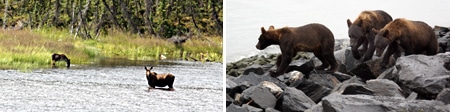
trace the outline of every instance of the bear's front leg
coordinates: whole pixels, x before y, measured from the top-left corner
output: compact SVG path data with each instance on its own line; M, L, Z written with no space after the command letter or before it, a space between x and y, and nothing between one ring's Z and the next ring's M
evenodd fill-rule
M272 77L277 77L284 74L286 71L290 62L292 61L292 56L288 54L284 55L286 54L282 54L281 62L279 68L278 66L276 74L271 74Z

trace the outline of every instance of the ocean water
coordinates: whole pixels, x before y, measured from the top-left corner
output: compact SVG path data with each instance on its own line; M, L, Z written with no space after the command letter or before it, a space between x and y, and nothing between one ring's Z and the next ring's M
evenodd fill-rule
M336 39L343 39L348 38L347 33L348 28L346 22L347 19L354 20L362 10L383 10L390 14L393 18L406 18L406 19L423 21L427 23L432 27L436 25L445 26L450 26L450 12L448 8L450 1L446 0L432 0L428 1L418 0L399 1L385 0L373 0L369 1L365 0L284 0L280 1L268 0L225 0L225 21L226 26L225 30L226 54L226 63L233 62L243 58L255 55L262 55L270 53L279 53L279 46L271 46L263 50L257 50L255 47L261 32L260 28L263 27L267 28L273 24L277 29L286 26L300 26L311 23L321 23L328 27L333 33Z

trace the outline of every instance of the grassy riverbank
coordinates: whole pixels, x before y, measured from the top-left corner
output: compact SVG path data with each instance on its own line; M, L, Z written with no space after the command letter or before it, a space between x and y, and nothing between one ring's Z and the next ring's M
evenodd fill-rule
M67 55L71 60L71 64L91 64L102 58L124 58L132 60L158 60L161 54L167 57L167 59L195 59L200 60L203 54L203 60L209 60L217 62L222 62L222 37L213 37L195 36L181 46L176 46L172 43L160 38L144 37L111 31L110 30L109 35L99 36L97 39L85 40L69 35L68 30L64 30L53 28L49 28L45 29L36 29L32 31L28 30L0 30L0 69L23 69L46 68L50 68L51 54L56 53L62 53ZM61 62L57 66L64 66L65 63Z

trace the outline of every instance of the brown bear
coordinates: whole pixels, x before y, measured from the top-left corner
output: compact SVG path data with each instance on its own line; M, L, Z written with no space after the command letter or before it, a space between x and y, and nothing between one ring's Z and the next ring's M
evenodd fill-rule
M391 55L402 50L405 52L405 56L413 54L420 54L424 53L427 55L433 55L437 54L438 46L437 40L434 33L433 29L427 24L421 21L413 21L402 18L399 18L389 23L383 28L377 32L375 43L376 46L384 46L389 45L386 51L383 56L382 65L385 66L389 63L389 59Z
M372 31L373 28L377 29L381 29L382 28L388 23L392 21L392 17L387 13L381 10L376 10L374 11L364 11L360 13L360 14L353 23L348 19L347 20L347 24L349 28L348 32L350 40L350 42L352 53L355 59L360 59L361 57L360 51L358 50L361 45L363 47L361 52L364 53L361 61L363 62L372 59L375 50L374 43L374 39L376 34Z
M53 68L57 68L56 67L55 63L58 61L65 61L66 63L66 67L69 68L70 66L70 59L64 54L59 54L55 53L51 55L52 59L51 63Z
M298 27L284 27L279 29L275 29L271 25L267 31L262 26L261 30L261 34L258 42L256 46L257 49L262 50L271 45L279 45L282 53L279 57L277 61L277 69L276 73L271 72L271 77L276 77L285 73L287 69L289 64L294 56L300 51L308 52L312 52L323 64L315 69L319 70L323 70L330 66L327 72L332 73L336 71L338 67L337 61L334 56L334 37L332 33L328 28L321 24L313 23Z

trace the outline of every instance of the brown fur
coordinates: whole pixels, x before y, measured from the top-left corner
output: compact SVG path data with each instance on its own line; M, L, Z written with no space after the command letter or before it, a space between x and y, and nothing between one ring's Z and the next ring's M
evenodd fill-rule
M167 74L158 74L155 72L151 72L152 68L153 70L153 65L149 70L147 67L145 67L146 71L146 76L148 83L149 87L150 85L149 89L155 88L156 86L158 87L162 87L169 86L169 90L174 90L173 88L173 84L175 77L174 75L169 73Z
M55 63L58 61L65 61L66 63L66 67L69 68L70 66L70 59L64 54L59 54L55 53L53 54L52 55L52 59L51 63L53 68L57 68L56 67Z
M323 64L315 69L322 70L330 66L329 70L326 72L335 72L338 66L334 56L334 37L332 33L328 28L323 25L319 24L309 24L304 26L298 27L286 27L278 29L274 29L272 25L267 32L262 26L261 30L262 34L260 35L258 43L256 46L257 49L262 50L271 45L279 45L282 53L281 56L278 57L277 64L278 69L277 69L276 73L271 73L272 77L276 77L285 73L287 69L289 64L294 56L300 51L307 52L313 52L316 57L321 60Z
M360 59L361 57L360 51L358 50L361 45L362 45L362 47L363 57L361 61L366 61L371 59L375 50L374 43L374 39L376 34L372 31L373 28L377 29L381 29L382 28L388 23L392 21L392 17L390 15L383 11L379 10L374 10L376 11L365 11L361 12L359 16L357 17L353 23L348 19L347 22L349 29L348 33L350 38L350 42L352 49L353 56L357 59ZM385 45L383 48L384 49Z
M419 21L412 21L402 18L396 19L388 24L382 29L378 33L376 39L376 45L381 44L381 46L389 45L387 50L383 56L383 62L385 65L389 63L389 58L393 53L400 52L399 48L404 50L405 55L417 54L421 54L425 52L426 55L433 55L437 54L438 43L433 30L429 25L423 22ZM388 43L379 42L380 38Z

